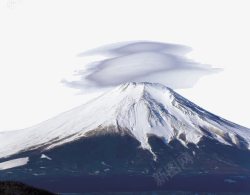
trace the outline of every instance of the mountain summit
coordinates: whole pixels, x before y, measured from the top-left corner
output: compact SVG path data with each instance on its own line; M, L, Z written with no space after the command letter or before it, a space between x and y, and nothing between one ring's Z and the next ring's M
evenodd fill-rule
M79 193L93 191L97 189L104 191L141 191L165 189L182 190L199 190L208 191L212 189L220 191L250 191L250 130L246 128L221 118L203 109L184 98L169 88L159 84L131 82L121 85L83 105L66 112L30 128L9 132L0 132L0 180L14 180L23 182L55 192L70 193L75 192ZM180 160L180 156L185 156L184 161Z

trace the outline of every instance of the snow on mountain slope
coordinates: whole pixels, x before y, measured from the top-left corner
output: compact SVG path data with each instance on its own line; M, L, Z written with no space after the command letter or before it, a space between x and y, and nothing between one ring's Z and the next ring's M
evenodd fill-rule
M25 158L21 158L10 160L5 162L1 162L0 165L0 170L4 170L9 169L16 167L22 166L27 164L29 160L29 157L23 157Z
M189 143L197 144L204 137L208 137L224 144L235 146L241 148L250 149L250 130L246 128L225 120L206 111L179 95L172 90L160 84L144 83L127 83L116 87L116 88L85 104L32 127L26 129L9 132L4 132L0 133L0 158L9 156L17 153L23 151L39 148L43 146L45 150L71 141L87 135L85 134L94 130L103 132L114 131L118 133L129 133L141 143L141 147L150 151L152 151L148 142L148 135L155 135L161 137L167 143L175 139L179 140L185 146Z

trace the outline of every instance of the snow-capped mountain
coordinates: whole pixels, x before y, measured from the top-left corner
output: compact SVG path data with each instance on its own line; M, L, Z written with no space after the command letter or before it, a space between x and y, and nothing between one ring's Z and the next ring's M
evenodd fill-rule
M213 189L232 191L238 190L250 192L250 129L241 126L221 118L204 110L163 85L150 83L136 83L132 82L121 85L91 101L30 128L9 132L0 132L0 180L18 180L42 188L56 192L87 192L99 189L105 191L154 190L163 189L186 190L209 190L211 184ZM171 175L171 179L158 186L154 176L166 178L166 172L173 171L173 162L178 163L177 172ZM182 167L177 159L184 154L189 154L188 166Z
M116 131L122 134L127 133L131 135L139 141L142 148L147 149L153 153L147 139L149 135L155 135L161 138L167 143L173 140L177 139L184 145L191 143L198 144L203 137L208 137L216 140L224 144L235 146L241 148L246 148L250 149L250 130L225 120L206 111L179 95L172 90L160 84L144 83L125 83L93 100L88 103L64 113L35 126L25 129L16 131L0 133L0 158L12 155L21 151L25 151L42 147L46 150L80 138L85 136L93 130L97 131Z

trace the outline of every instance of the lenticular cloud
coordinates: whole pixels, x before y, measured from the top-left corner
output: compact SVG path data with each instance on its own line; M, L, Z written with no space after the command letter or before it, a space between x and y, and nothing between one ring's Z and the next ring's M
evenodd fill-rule
M208 65L203 65L186 58L185 54L191 50L190 48L182 45L171 44L156 42L136 41L138 42L128 42L109 45L85 52L78 56L95 55L102 55L106 56L106 59L89 63L84 71L78 71L78 80L68 81L66 80L62 81L70 87L83 89L91 87L97 88L104 87L110 87L118 85L122 83L131 82L147 82L160 83L174 89L187 88L191 87L203 76L220 71Z

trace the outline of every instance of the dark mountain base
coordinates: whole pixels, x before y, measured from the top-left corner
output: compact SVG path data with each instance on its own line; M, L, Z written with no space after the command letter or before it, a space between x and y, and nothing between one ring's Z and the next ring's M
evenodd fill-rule
M169 181L165 183L161 186L156 186L155 182L152 178L148 177L138 176L119 176L97 177L82 177L60 178L55 178L50 180L50 182L46 181L26 181L32 184L37 186L40 188L48 189L55 192L73 193L92 192L105 192L114 191L118 192L131 191L135 192L148 191L160 190L175 191L186 191L190 192L194 191L199 192L246 192L250 193L250 178L245 178L243 179L236 176L235 177L229 176L207 175L202 176L195 176L191 177L187 176L181 177L182 176L177 176L173 178ZM229 178L234 181L234 183L226 182Z
M30 161L27 165L3 171L0 171L0 180L12 180L21 181L37 187L49 190L55 192L69 193L123 191L131 191L135 192L165 190L171 191L224 192L250 192L250 152L246 150L242 150L221 144L209 139L205 139L199 143L199 145L190 144L185 148L180 142L176 141L166 144L159 138L154 136L150 137L149 142L157 158L155 162L152 154L147 150L142 149L139 142L129 135L106 134L87 137L52 149L48 151L42 151L42 149L24 152L6 159L0 159L2 161L23 157L29 157ZM41 158L41 154L45 154L52 159ZM187 157L184 162L181 158L183 154Z

